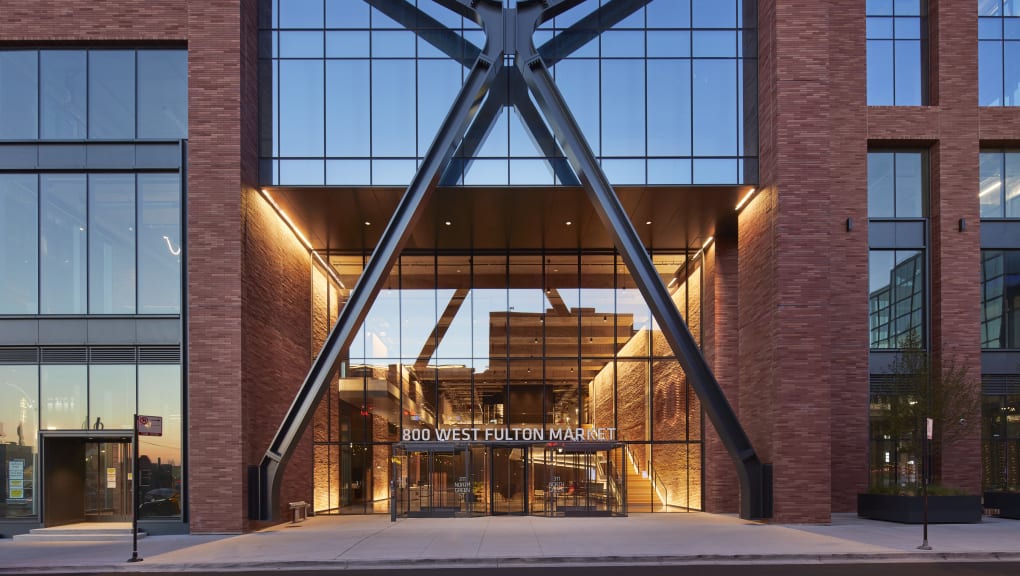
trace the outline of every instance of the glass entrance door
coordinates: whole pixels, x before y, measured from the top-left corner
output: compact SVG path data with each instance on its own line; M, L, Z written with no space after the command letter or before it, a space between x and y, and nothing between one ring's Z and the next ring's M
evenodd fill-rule
M491 509L492 515L522 515L527 513L527 486L528 480L526 472L527 447L493 447L490 452L492 461L491 468L490 493Z
M84 506L85 520L89 522L122 522L131 520L131 499L132 489L130 480L131 462L131 444L124 442L108 442L86 441L84 454L85 460L85 491Z
M614 466L614 460L610 457L611 449L570 450L559 447L546 447L541 451L536 447L533 451L531 464L535 487L531 513L552 516L593 516L612 515L622 513L623 494L625 490L621 476Z

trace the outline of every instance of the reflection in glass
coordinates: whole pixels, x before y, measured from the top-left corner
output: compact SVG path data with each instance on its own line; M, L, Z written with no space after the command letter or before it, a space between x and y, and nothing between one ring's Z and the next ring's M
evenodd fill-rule
M38 366L0 365L0 433L0 441L5 445L0 455L0 463L9 483L0 492L0 519L31 517L36 515L38 499L35 494L38 424Z
M87 246L86 221L86 180L83 174L42 174L40 178L41 206L40 257L40 312L44 314L84 314L86 310Z
M280 147L282 156L299 157L322 157L324 150L324 69L322 61L310 60L287 60L280 62ZM320 162L320 181L322 171Z
M131 174L90 174L89 182L89 312L93 314L133 314L135 309L135 176Z
M982 255L982 347L986 349L1020 349L1020 251L1012 250L983 250Z
M137 178L138 192L138 305L140 314L180 314L182 241L181 226L180 182L178 174L139 174Z
M141 517L179 516L181 512L182 458L183 409L181 387L181 367L177 365L139 365L138 370L138 414L161 416L163 423L163 435L156 437L142 437L139 444L139 481L142 504L140 511Z
M0 314L34 314L38 312L38 177L31 174L0 174L0 230L4 230L0 237Z
M90 138L103 139L133 139L135 135L135 51L114 51L94 50L89 52L89 87L88 91L89 113L88 130Z
M926 154L922 152L870 152L868 156L868 212L870 218L921 218L926 215L927 193L927 161Z
M38 134L38 56L36 51L0 50L0 139L35 139Z
M895 349L909 346L924 346L923 334L926 312L924 300L925 294L924 251L904 251L872 250L870 254L869 275L870 342L872 349Z
M131 429L133 415L136 410L135 400L136 382L136 365L91 365L89 369L89 407L88 428L94 430Z
M79 430L88 428L87 415L87 371L85 365L42 365L40 371L40 419L42 430Z
M187 52L182 50L144 50L138 52L138 138L147 138L178 139L187 137L187 80L188 76L187 63Z
M44 139L86 139L86 51L68 51L46 50L39 52L41 97L40 137Z

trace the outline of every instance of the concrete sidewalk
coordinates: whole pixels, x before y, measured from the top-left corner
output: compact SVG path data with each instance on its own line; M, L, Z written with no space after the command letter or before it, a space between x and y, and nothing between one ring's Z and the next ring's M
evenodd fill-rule
M851 515L835 515L831 526L754 524L731 516L694 513L633 515L626 518L491 517L436 519L404 519L392 524L387 516L317 517L296 525L285 524L251 534L228 536L151 536L138 542L144 562L129 565L130 543L15 543L9 539L0 540L0 573L62 571L129 571L160 572L214 570L396 568L593 564L813 563L1020 560L1020 521L988 518L976 525L933 525L928 532L933 551L918 551L922 527L863 520Z

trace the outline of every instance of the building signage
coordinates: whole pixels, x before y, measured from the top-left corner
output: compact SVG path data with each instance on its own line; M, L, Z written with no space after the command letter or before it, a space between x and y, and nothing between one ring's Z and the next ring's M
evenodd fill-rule
M136 427L139 436L162 436L162 417L154 416L138 415L137 420Z
M106 467L107 485L107 489L115 489L117 486L117 469L114 467Z
M608 441L616 441L616 428L562 428L545 430L541 428L488 428L464 427L463 428L415 429L402 429L402 442L418 442L485 441L575 442Z
M8 464L8 499L15 500L19 500L24 499L24 460L20 459L11 459Z
M471 493L472 489L472 484L467 478L462 476L457 480L454 484L455 493L462 494L467 494Z

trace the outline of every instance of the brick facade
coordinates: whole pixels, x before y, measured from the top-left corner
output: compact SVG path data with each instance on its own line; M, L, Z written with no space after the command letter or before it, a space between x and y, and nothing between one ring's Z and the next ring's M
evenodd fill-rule
M832 512L853 511L856 493L868 487L868 302L867 149L918 146L929 150L931 163L930 231L931 291L930 327L936 362L952 358L980 375L980 218L975 194L980 147L1020 145L1020 110L977 107L977 16L972 2L931 0L931 105L923 107L867 107L865 5L858 0L819 2L760 0L758 12L759 191L738 216L738 237L719 237L703 256L704 293L688 294L703 303L702 315L685 315L763 462L774 464L775 522L827 522ZM240 532L248 529L245 468L259 461L327 331L338 302L304 249L257 192L258 137L257 0L170 0L164 1L6 0L0 22L0 43L20 45L186 45L189 52L189 133L187 230L188 392L188 519L192 532ZM338 459L331 446L313 452L311 438L335 440L321 424L332 407L325 402L286 470L281 501L312 499L313 469L337 478ZM701 422L677 422L673 413L648 414L645 398L625 392L625 380L649 377L628 364L615 374L620 392L617 424L624 439L645 439L656 426L702 428ZM732 463L710 425L705 425L705 509L714 512L737 511L737 485ZM974 490L981 488L978 435L946 450L941 476L947 484ZM653 406L696 403L660 386L652 389ZM612 398L596 378L596 414L614 414L600 403ZM683 377L662 373L652 381L683 382ZM682 455L655 452L655 459ZM382 447L373 458L387 461ZM376 489L389 480L378 475Z

